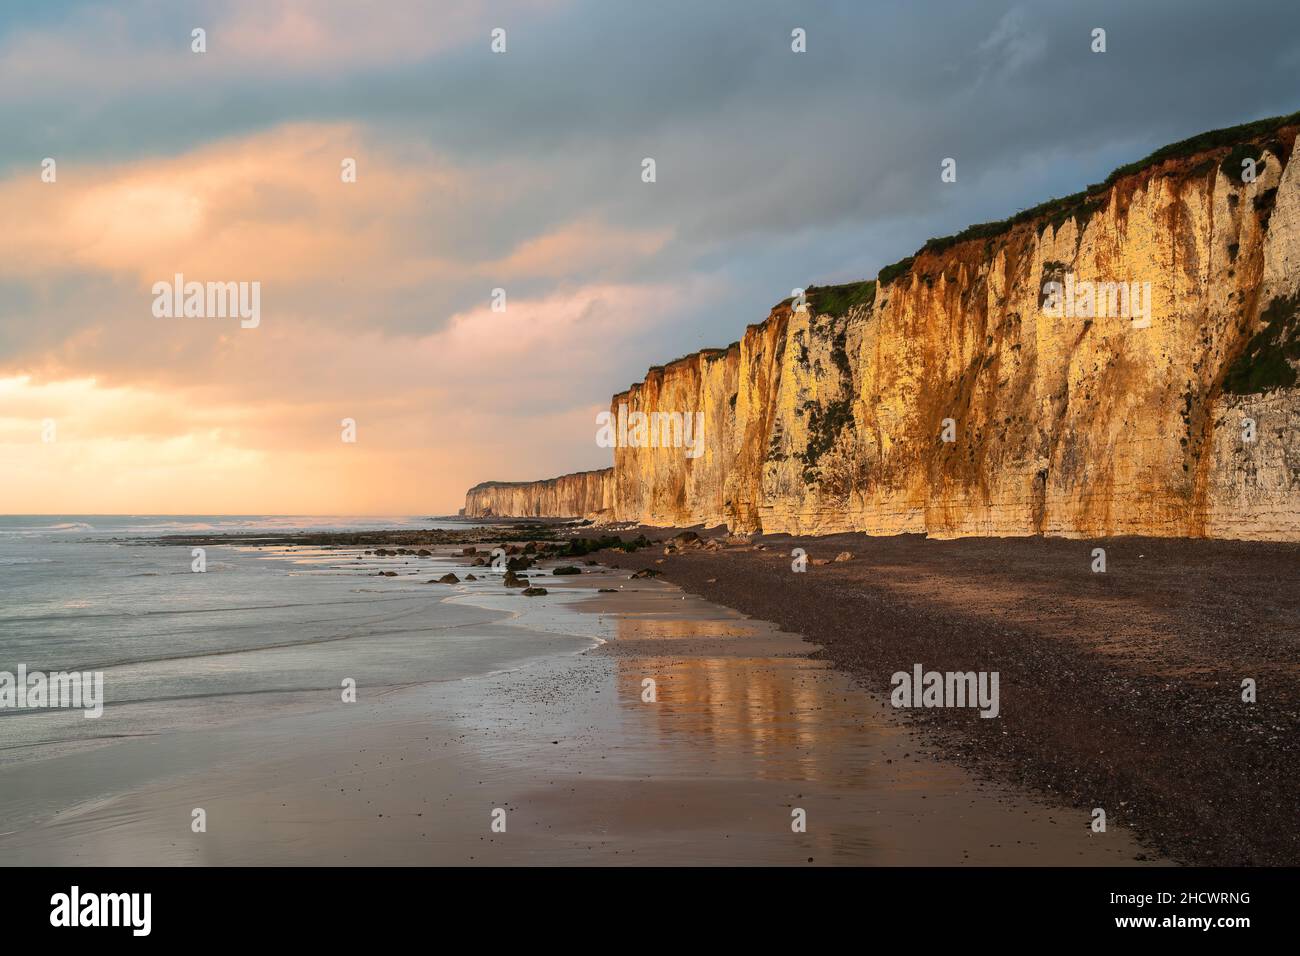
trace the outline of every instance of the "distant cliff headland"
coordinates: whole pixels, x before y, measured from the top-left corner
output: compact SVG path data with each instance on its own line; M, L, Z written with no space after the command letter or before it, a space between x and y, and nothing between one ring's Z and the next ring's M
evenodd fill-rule
M734 531L964 535L1145 535L1300 540L1300 167L1290 162L1300 121L1298 114L1207 133L1166 147L1076 194L926 244L870 281L808 289L805 302L786 300L727 349L708 349L649 370L644 380L612 398L611 412L703 413L703 453L694 458L635 439L614 448L614 467L535 482L478 484L466 494L466 516L579 516L666 526L727 524Z

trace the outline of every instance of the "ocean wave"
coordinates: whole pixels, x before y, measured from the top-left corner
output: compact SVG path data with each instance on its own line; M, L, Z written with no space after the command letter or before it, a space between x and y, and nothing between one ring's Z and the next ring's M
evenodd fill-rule
M0 536L27 536L56 533L83 533L96 531L95 526L86 522L58 522L58 523L39 525L20 525L9 527L0 526Z

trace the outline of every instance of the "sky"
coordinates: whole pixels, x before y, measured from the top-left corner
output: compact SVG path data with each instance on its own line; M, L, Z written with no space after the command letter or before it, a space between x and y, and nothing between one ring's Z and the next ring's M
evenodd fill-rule
M935 237L1076 191L1161 145L1207 130L1300 110L1300 6L1293 0L1255 0L1246 7L1217 0L932 0L805 2L769 0L523 0L362 4L351 0L125 0L45 3L0 5L0 514L452 514L479 480L527 480L609 465L611 451L596 444L595 414L653 364L734 341L796 287L866 278ZM259 284L257 326L226 316L157 316L155 288L181 273L186 281ZM957 182L940 182L943 159L956 159ZM1092 52L1094 28L1105 29L1106 52ZM655 159L655 182L643 182L643 159ZM792 51L794 29L806 32L806 52ZM492 50L495 29L504 30L505 52Z

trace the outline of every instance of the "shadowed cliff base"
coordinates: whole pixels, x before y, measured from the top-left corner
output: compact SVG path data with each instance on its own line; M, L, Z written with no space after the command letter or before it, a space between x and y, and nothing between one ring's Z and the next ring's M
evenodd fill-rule
M969 539L941 542L910 536L842 535L816 538L769 536L714 552L693 546L602 558L627 569L649 567L683 589L798 633L822 647L821 656L852 673L869 689L889 695L892 674L922 664L927 671L999 671L1001 704L997 719L981 719L976 709L913 709L908 712L943 751L974 771L1047 793L1079 810L1081 822L1100 806L1110 822L1130 826L1150 847L1183 863L1290 866L1300 862L1300 801L1293 786L1300 777L1300 690L1296 663L1300 642L1300 545L1133 538L1079 541L1048 539ZM814 561L803 574L792 571L790 550L801 546ZM1107 572L1091 571L1093 547L1106 548ZM1242 681L1256 681L1259 701L1243 703ZM664 529L643 529L653 537L665 538ZM847 550L852 560L832 561Z

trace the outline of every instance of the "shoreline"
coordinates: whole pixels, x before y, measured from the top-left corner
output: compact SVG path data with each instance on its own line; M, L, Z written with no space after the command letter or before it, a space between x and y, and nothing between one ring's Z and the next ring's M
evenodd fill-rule
M96 781L114 767L114 785L77 799L51 817L0 836L0 856L10 863L205 864L625 864L1120 865L1144 862L1140 846L1122 826L1090 835L1085 821L940 759L852 677L815 658L807 641L657 581L628 581L627 572L583 564L581 575L532 574L548 595L529 598L494 581L469 587L420 583L439 600L513 615L489 626L549 649L508 670L362 693L357 704L155 735L1 770L0 779L35 795L75 780ZM429 568L466 572L471 557L441 552L387 580L400 589L429 576ZM488 815L497 807L509 816L507 833L493 833ZM190 810L206 809L208 832L190 833ZM790 828L795 807L809 815L806 833ZM657 701L642 700L645 678L657 680Z
M528 527L539 550L544 539L641 540L652 547L634 553L592 552L613 566L650 569L691 592L820 642L819 656L860 679L871 692L889 694L888 675L898 670L997 671L1014 711L988 722L943 709L913 711L908 718L948 757L987 780L998 780L1076 810L1102 809L1135 827L1153 853L1188 863L1243 865L1286 864L1300 859L1300 837L1288 832L1289 780L1299 773L1300 687L1295 660L1300 599L1283 597L1300 570L1300 544L1191 539L976 538L940 540L908 535L880 538L859 534L731 538L721 529L705 530L699 546L663 549L678 529L621 526L610 528L559 521ZM789 550L803 546L811 559L807 574L789 574ZM1102 575L1088 570L1092 547L1106 547L1111 565ZM1257 682L1260 700L1247 706L1237 690L1244 674ZM490 540L511 538L509 527L493 526ZM858 622L871 622L871 636L853 636ZM843 549L856 553L855 562L831 561Z
M1134 538L1082 541L1046 538L929 540L919 536L758 536L709 551L701 543L729 540L716 528L696 542L633 556L601 555L627 568L649 568L683 589L820 643L818 656L858 678L869 691L888 695L891 674L920 663L929 671L999 671L1003 682L1001 718L984 721L971 711L942 708L910 711L910 720L943 754L986 779L1003 781L1082 812L1100 805L1111 823L1126 822L1153 851L1187 864L1294 865L1300 858L1293 782L1300 777L1300 687L1297 676L1300 544ZM1106 574L1090 571L1091 548L1104 545L1110 563ZM790 552L800 546L811 559L805 573L792 573ZM1258 702L1241 701L1242 677L1257 681ZM643 528L645 534L666 539L674 530ZM855 556L843 563L832 560L846 550Z

